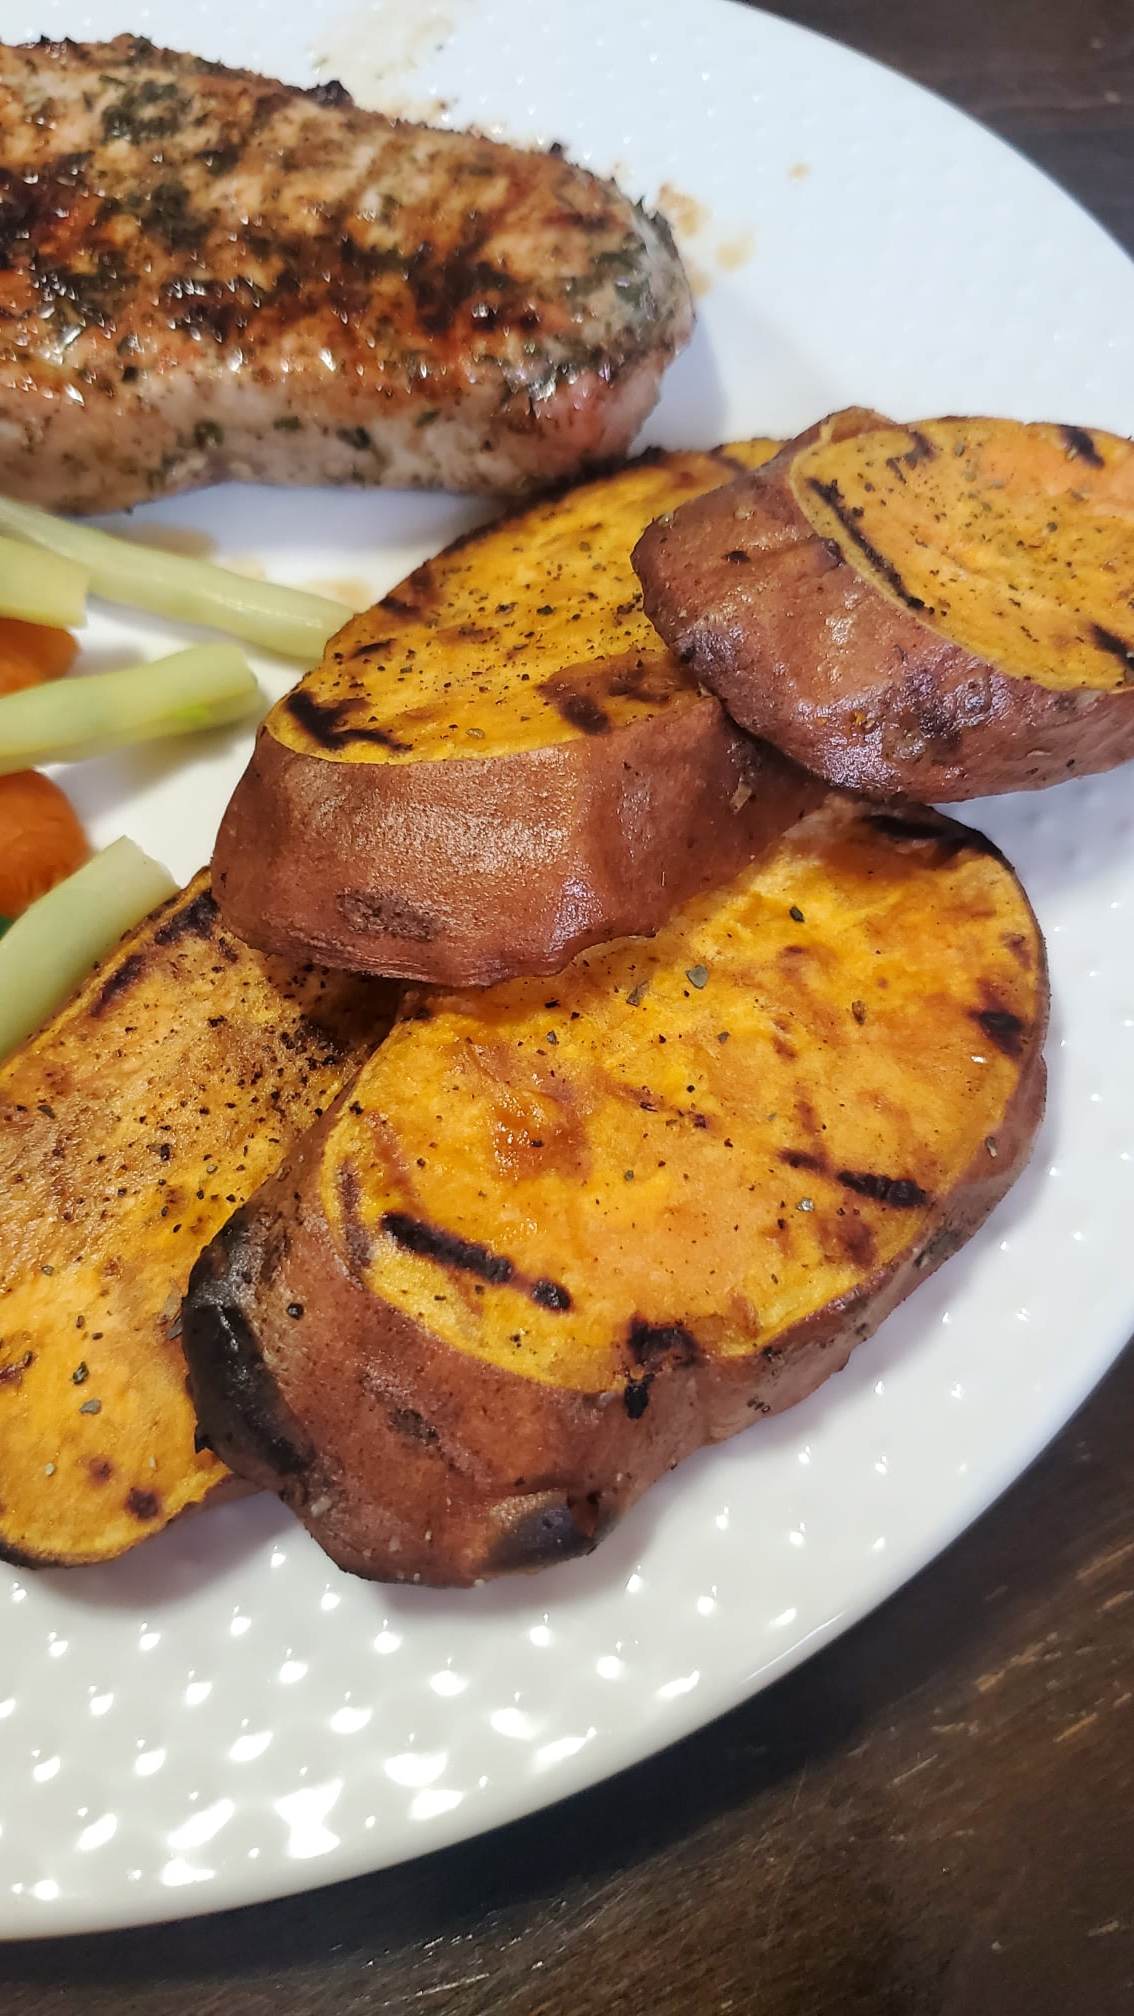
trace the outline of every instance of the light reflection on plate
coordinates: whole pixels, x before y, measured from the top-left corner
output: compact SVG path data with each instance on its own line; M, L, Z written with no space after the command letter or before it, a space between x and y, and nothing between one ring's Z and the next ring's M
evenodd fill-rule
M1134 945L1121 923L1132 889L1130 780L1121 775L969 809L1020 866L1050 940L1055 998L1049 1115L1035 1161L988 1229L804 1407L694 1461L660 1486L592 1558L526 1581L458 1593L381 1589L337 1575L274 1502L250 1499L180 1525L111 1567L40 1575L0 1568L0 1927L22 1937L226 1907L381 1866L515 1817L650 1753L777 1676L887 1595L943 1546L1016 1475L1107 1366L1132 1326L1125 1260L1134 1196L1128 1060ZM436 48L415 49L412 95L446 102L449 122L567 143L577 158L619 173L634 195L676 190L690 253L706 279L695 343L674 369L648 438L674 445L791 429L852 400L907 416L968 409L1071 419L1134 433L1134 274L1112 243L1034 172L935 101L831 45L741 7L648 0L622 11L600 0L461 0ZM378 594L485 509L464 499L235 489L155 505L135 522L198 538L295 582L349 578ZM160 767L108 758L74 772L74 792L99 841L125 829L185 878L203 857L248 745L219 737L206 755ZM313 46L380 94L374 21L307 0L234 8L228 0L149 0L145 27L154 39L303 80ZM138 21L130 0L11 0L7 35L113 33ZM94 644L141 632L100 617ZM1077 285L1052 292L1051 274L1074 272ZM262 667L273 694L287 675Z

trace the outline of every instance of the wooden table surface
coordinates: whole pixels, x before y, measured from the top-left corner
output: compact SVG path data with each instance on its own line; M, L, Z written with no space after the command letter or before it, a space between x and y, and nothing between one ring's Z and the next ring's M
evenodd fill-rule
M0 1951L1 2016L363 2016L422 2010L449 2016L915 2016L1131 2016L1134 2006L1134 1357L1129 1354L1076 1421L999 1506L910 1588L815 1661L718 1725L601 1789L474 1844L312 1897L187 1925ZM772 10L841 38L927 82L999 129L1075 191L1127 245L1134 246L1134 0L803 0Z

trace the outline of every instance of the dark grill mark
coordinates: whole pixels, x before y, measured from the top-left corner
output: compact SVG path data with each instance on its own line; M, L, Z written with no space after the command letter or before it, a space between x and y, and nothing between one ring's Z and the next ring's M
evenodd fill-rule
M822 1159L811 1152L792 1149L787 1149L780 1152L780 1160L793 1169L801 1169L813 1172L821 1172L825 1165Z
M497 1254L480 1242L467 1240L403 1213L394 1212L383 1215L382 1226L405 1250L473 1274L491 1285L508 1285L527 1294L536 1305L555 1313L567 1312L572 1306L572 1298L565 1286L546 1276L532 1280L523 1274L507 1256Z
M382 638L366 642L355 647L349 655L352 660L387 652L396 641L392 638Z
M117 997L129 989L145 970L145 957L140 953L132 953L107 978L92 1005L91 1011L92 1019L101 1016Z
M516 1509L513 1521L485 1559L488 1570L501 1572L534 1569L554 1561L576 1557L591 1552L605 1524L596 1493L582 1500L561 1498L550 1492L512 1502Z
M927 1205L932 1201L929 1194L913 1179L863 1171L840 1170L837 1175L839 1183L856 1194L894 1209L912 1209Z
M535 1280L529 1291L532 1301L541 1307L557 1312L569 1310L573 1304L568 1290L560 1284L546 1277Z
M629 1380L624 1388L623 1399L625 1410L629 1418L633 1420L640 1419L646 1412L649 1402L649 1393L654 1374L647 1373L642 1378Z
M1003 1008L994 1006L973 1012L973 1017L988 1038L1005 1056L1014 1059L1020 1057L1026 1032L1026 1026L1020 1017L1013 1012Z
M696 1338L685 1326L679 1323L664 1325L652 1324L641 1318L633 1318L629 1327L628 1340L631 1356L638 1365L652 1367L665 1360L678 1364L690 1364L696 1358L698 1349Z
M1063 425L1060 430L1067 444L1069 454L1088 463L1092 467L1103 468L1105 463L1091 434L1086 430L1077 426Z
M515 1274L514 1264L507 1257L496 1254L479 1242L470 1241L401 1212L386 1212L380 1225L404 1250L475 1275L486 1282L497 1285L509 1282Z
M409 1407L393 1409L390 1415L390 1422L395 1431L409 1439L427 1446L434 1445L439 1441L438 1430L418 1411Z
M484 294L514 295L516 285L509 273L477 257L477 242L456 247L449 255L438 258L433 247L423 243L407 262L406 277L422 326L434 336L448 333L462 308L468 306L474 322L494 326L503 311L503 304L484 301Z
M355 743L371 744L385 748L394 753L406 753L411 745L399 740L391 731L371 726L342 726L343 714L348 704L345 700L329 704L319 702L301 686L287 696L285 704L295 720L324 748L333 749L345 747Z
M227 175L235 168L241 157L241 149L238 145L230 143L214 147L206 147L196 157L211 177L218 177Z
M959 853L967 851L999 859L999 850L987 836L975 830L949 823L885 812L866 814L866 823L876 831L895 840L930 841L939 848L939 865L944 865Z
M87 1467L92 1481L99 1484L107 1483L114 1474L114 1465L108 1458L90 1458Z
M899 814L880 812L867 814L867 822L871 827L887 836L902 839L931 840L937 843L947 836L937 822L913 817L907 818Z
M298 1476L310 1466L313 1454L307 1435L281 1398L250 1325L230 1296L242 1294L258 1271L259 1257L246 1213L237 1213L193 1267L184 1308L183 1342L189 1367L189 1390L201 1424L199 1448L231 1450L251 1465L256 1478Z
M206 941L210 938L219 913L216 902L209 890L202 890L192 900L175 911L154 933L154 944L165 948L188 936L193 936Z
M688 681L680 676L675 679L672 666L667 663L636 657L630 665L614 665L602 681L608 697L630 697L645 704L662 705L669 701L676 692L687 687Z
M104 109L101 118L102 138L108 142L123 140L140 147L170 136L177 132L188 115L188 103L173 82L150 78L124 88L116 101Z
M724 557L727 562L733 564L747 564L750 560L750 554L743 549L735 548L727 551Z
M349 1266L356 1275L364 1274L370 1260L370 1238L359 1213L360 1185L357 1172L350 1163L345 1162L339 1165L336 1181L343 1221L344 1243Z
M911 428L907 430L914 444L913 448L905 454L904 459L908 467L916 467L920 462L935 459L937 451L922 432L917 429Z
M847 505L837 481L823 483L814 478L808 478L808 485L833 513L851 540L876 569L896 596L912 611L919 612L926 608L926 603L907 589L897 568L859 527L855 510Z
M876 1254L876 1241L871 1227L857 1214L840 1222L838 1236L847 1256L861 1271L867 1271L872 1267Z
M1096 623L1091 624L1091 638L1097 648L1117 658L1122 665L1126 682L1134 682L1134 645L1124 640L1115 633Z
M609 732L611 727L609 716L593 696L565 686L554 678L544 682L541 689L551 703L568 723L588 735L597 735Z
M129 1492L125 1502L127 1510L140 1521L150 1521L158 1517L161 1509L161 1500L157 1493L133 1486Z
M0 1387L10 1384L18 1386L22 1383L22 1377L24 1373L34 1362L34 1354L30 1350L25 1352L21 1358L0 1368Z

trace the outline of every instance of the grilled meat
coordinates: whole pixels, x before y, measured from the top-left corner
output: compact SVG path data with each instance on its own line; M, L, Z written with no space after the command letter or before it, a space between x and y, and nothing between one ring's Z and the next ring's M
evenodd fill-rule
M514 493L622 454L656 399L660 376L692 325L688 287L668 229L613 187L560 158L362 112L337 83L306 91L124 36L107 43L48 42L0 49L0 437L6 491L74 512L116 508L227 477L274 482L417 485Z

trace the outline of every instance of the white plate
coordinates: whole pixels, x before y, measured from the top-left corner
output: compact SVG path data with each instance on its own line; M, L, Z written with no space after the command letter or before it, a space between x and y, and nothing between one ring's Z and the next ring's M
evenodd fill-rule
M874 1606L955 1536L1026 1464L1113 1360L1134 1318L1127 1263L1134 1196L1129 1087L1134 1036L1130 774L973 808L1021 867L1049 937L1055 992L1050 1115L1031 1169L982 1235L805 1407L693 1462L655 1491L593 1558L520 1582L453 1595L370 1586L339 1575L273 1501L252 1501L189 1523L106 1569L0 1576L0 1924L13 1936L105 1927L264 1899L431 1850L557 1799L661 1747L766 1684ZM412 110L444 98L449 121L569 148L645 195L676 187L689 256L710 281L693 350L674 369L649 436L672 444L792 428L845 401L873 402L904 417L971 409L1076 420L1134 433L1134 271L1102 232L1031 168L939 102L833 45L720 0L450 0L342 17L307 0L6 1L6 35L110 33L125 27L303 81L318 55L369 99ZM471 516L459 500L271 494L232 490L152 508L149 520L206 529L226 555L255 552L280 579L358 578L380 591ZM247 746L232 738L188 763L183 749L111 759L76 772L76 792L100 840L126 829L185 876L203 857Z

